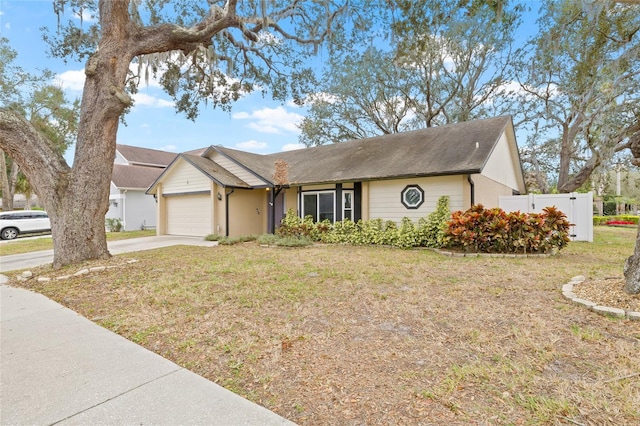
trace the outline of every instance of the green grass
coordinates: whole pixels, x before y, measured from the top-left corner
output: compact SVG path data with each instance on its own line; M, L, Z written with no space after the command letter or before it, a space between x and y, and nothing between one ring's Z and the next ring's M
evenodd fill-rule
M3 256L53 249L53 243L50 235L39 238L33 238L23 239L21 238L0 244L0 255ZM140 231L107 232L107 241L112 241L151 236L155 235L155 230L138 230Z

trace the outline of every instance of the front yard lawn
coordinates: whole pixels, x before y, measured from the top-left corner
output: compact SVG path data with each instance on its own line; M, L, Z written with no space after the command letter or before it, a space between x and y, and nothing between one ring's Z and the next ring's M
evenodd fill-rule
M596 227L595 243L572 243L557 256L542 258L449 258L430 251L320 244L303 248L266 248L253 242L212 248L178 246L115 257L106 263L120 264L119 268L62 281L16 283L42 293L123 336L298 423L310 424L568 424L601 425L640 424L640 322L602 317L563 298L559 288L577 274L594 279L621 276L624 259L633 251L636 229ZM70 272L44 268L32 271L37 275L55 276ZM133 257L139 262L126 264Z

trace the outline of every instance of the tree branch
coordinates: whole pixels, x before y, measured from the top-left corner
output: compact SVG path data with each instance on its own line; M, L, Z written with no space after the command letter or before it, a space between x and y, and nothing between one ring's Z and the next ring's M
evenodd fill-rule
M71 170L61 154L51 145L46 137L35 129L33 125L18 113L6 108L0 108L0 148L4 149L8 154L20 167L27 177L38 194L53 194L52 186L57 178L69 174Z

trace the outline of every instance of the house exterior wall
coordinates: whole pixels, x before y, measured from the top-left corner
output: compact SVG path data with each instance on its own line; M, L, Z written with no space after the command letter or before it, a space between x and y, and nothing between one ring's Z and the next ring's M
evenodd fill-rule
M167 235L167 218L166 203L166 199L163 194L163 187L162 183L159 183L156 188L157 207L156 210L156 235Z
M109 208L105 216L105 219L117 219L122 222L124 220L123 213L123 207L121 201L122 196L121 191L117 188L113 182L111 182L110 185Z
M214 193L216 198L213 205L213 233L217 234L222 236L227 235L226 212L226 193L230 190L226 190L225 188L214 183ZM221 200L216 199L219 192L221 196Z
M298 191L298 187L292 187L294 188L289 188L285 190L285 195L284 200L285 204L284 208L285 216L289 209L293 210L297 214L299 214L298 199L297 198Z
M474 183L475 195L475 204L482 204L484 207L489 208L499 207L499 200L500 196L509 196L513 195L513 188L495 181L485 176L476 174L471 176ZM466 206L465 209L470 207Z
M482 170L482 175L501 185L517 190L523 193L527 190L523 187L522 177L518 172L516 167L519 163L519 157L514 143L509 143L508 135L504 131ZM493 205L497 206L497 199Z
M139 230L145 228L152 228L156 226L156 202L152 195L146 195L144 190L127 190L123 195L122 199L119 203L119 207L122 207L125 216L123 222L125 231Z
M127 160L116 150L114 161L115 164L121 164L125 165L129 164Z
M203 173L187 162L181 157L163 180L163 192L165 195L172 194L203 192L208 192L211 188L210 184L211 180L204 175Z
M267 203L265 190L255 190L235 189L233 193L228 197L229 207L229 237L236 237L244 235L254 235L266 233Z
M408 217L415 222L424 217L435 210L439 198L444 195L449 196L450 211L461 210L464 204L463 175L452 176L430 177L408 179L377 181L368 182L368 201L369 219L378 219L389 220L400 223L403 217ZM419 185L424 192L424 202L417 209L408 209L402 204L401 197L402 191L409 185Z
M253 186L261 186L265 185L265 182L258 178L253 174L247 171L247 170L228 158L217 152L213 152L208 158L215 162L236 176L243 181Z

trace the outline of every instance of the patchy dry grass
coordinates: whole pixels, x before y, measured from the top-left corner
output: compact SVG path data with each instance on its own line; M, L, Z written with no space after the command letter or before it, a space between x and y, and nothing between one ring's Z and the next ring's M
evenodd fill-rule
M53 243L50 235L39 238L34 238L20 239L4 242L0 246L0 255L4 256L9 255L20 254L37 251L53 249ZM107 240L112 241L151 236L155 235L155 230L141 230L137 231L113 232L107 232Z
M181 246L134 254L138 262L107 271L65 281L39 283L32 279L25 284L108 328L300 424L564 424L611 425L640 424L640 323L600 316L565 300L558 289L573 276L582 274L594 279L620 274L624 258L632 252L636 230L596 228L596 243L573 243L558 256L547 258L451 258L423 250L405 251L379 247L317 246L291 249L265 248L253 243L209 248ZM122 264L130 255L109 260ZM53 276L47 268L34 273Z

